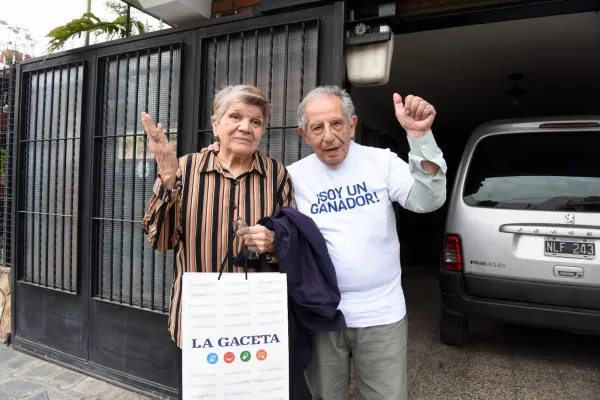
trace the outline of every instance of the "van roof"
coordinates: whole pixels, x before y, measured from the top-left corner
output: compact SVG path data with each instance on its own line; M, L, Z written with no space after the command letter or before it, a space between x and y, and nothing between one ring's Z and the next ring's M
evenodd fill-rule
M542 124L551 123L598 123L600 129L600 115L592 116L575 116L524 118L495 120L487 122L478 126L473 133L472 137L479 137L493 134L512 133L529 132L533 130L538 130ZM555 131L561 128L544 128L543 131ZM588 129L578 127L574 129Z

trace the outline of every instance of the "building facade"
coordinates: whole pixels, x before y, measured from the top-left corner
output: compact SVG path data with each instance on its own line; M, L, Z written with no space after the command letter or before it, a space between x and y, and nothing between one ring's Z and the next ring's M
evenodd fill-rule
M12 344L17 349L126 386L155 397L175 397L174 350L166 327L175 254L154 252L139 228L156 174L156 166L147 148L139 116L145 110L162 122L181 155L194 152L212 142L211 103L214 92L226 84L251 83L262 89L274 104L271 120L262 144L262 150L287 165L311 153L296 131L296 108L305 94L317 85L332 84L349 87L345 77L344 50L356 24L387 23L397 34L469 24L588 10L591 2L471 1L412 1L382 2L286 0L234 1L214 0L211 19L194 24L52 55L47 60L35 59L21 63L16 76L13 164L16 172L10 186L15 195L11 199L10 249L12 253ZM359 140L366 144L390 147L397 145L366 125ZM307 398L306 387L299 385L299 398Z

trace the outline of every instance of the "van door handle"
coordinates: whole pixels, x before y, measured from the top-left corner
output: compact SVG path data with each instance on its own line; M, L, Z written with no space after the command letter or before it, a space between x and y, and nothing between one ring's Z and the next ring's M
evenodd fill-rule
M574 272L570 272L558 271L559 276L568 277L575 277L576 273Z
M579 279L583 278L584 274L584 269L580 267L560 266L554 266L554 276L558 277Z

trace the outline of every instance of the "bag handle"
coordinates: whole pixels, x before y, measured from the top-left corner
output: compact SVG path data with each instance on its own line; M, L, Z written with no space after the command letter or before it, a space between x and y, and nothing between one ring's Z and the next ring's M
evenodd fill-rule
M231 250L226 254L226 255L223 260L220 267L219 271L218 280L220 280L225 268L226 262L229 256L230 253L231 255ZM248 280L248 261L244 254L244 265L245 279ZM231 243L231 249L233 246ZM233 243L233 241L230 242Z

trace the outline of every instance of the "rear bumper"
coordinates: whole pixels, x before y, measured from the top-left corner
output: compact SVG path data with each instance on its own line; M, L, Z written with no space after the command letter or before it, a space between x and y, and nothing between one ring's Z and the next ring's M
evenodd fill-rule
M600 334L600 310L595 310L561 306L531 303L473 296L467 293L464 274L459 272L440 270L439 281L442 298L442 306L446 311L463 316L470 316L483 317L518 324L553 328L584 333ZM501 287L506 285L506 279L492 278L487 277L486 282L487 286L496 284ZM536 284L543 290L547 290L544 283L531 283L531 290L535 290ZM560 291L560 287L556 289Z

